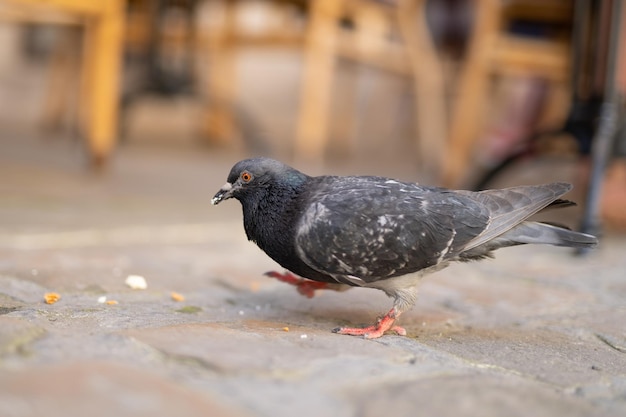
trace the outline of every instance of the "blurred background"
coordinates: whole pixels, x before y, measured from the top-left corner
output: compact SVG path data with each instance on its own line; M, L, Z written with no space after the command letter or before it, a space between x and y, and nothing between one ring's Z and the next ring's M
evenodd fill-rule
M172 172L194 162L224 168L242 157L261 154L279 158L311 173L372 173L445 186L479 189L503 184L559 180L574 181L589 213L581 213L582 228L596 230L600 210L611 224L624 227L626 174L618 158L624 148L623 93L626 82L621 25L624 14L619 1L565 0L157 0L71 1L4 0L0 2L0 147L3 163L52 166L107 181L124 170L125 165L138 167L151 155L159 160L146 176L157 182L177 175ZM227 173L207 170L204 181L212 174L223 178Z

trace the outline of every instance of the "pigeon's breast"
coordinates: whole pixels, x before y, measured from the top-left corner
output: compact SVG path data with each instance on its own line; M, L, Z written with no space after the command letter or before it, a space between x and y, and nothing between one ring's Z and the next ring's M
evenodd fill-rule
M244 207L244 226L248 239L252 241L270 257L284 268L300 276L317 281L333 283L337 281L325 273L313 269L302 260L296 250L295 238L297 225L301 222L301 218L304 211L302 202L298 194L286 196L283 194L276 198L267 197L253 207Z

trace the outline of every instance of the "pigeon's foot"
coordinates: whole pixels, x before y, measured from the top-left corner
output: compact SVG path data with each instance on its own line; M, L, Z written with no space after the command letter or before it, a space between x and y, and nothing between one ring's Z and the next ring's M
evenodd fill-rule
M287 271L281 273L274 271L268 271L264 275L277 279L282 282L295 286L298 292L308 298L313 298L316 290L325 289L335 289L332 285L327 283L314 281L298 277Z
M346 327L333 329L333 332L344 335L361 336L367 339L371 339L378 338L384 335L385 332L392 331L402 336L406 336L406 330L402 327L394 325L395 320L399 317L400 313L396 312L396 308L392 308L386 315L378 319L375 325L370 326L363 328L350 328Z

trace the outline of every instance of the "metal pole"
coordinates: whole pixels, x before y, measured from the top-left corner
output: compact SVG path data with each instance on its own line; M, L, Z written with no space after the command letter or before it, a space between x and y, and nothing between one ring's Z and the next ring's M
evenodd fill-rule
M601 108L599 124L597 131L592 143L591 160L591 169L585 207L581 227L581 231L585 233L597 234L600 230L600 222L599 215L604 173L609 161L617 131L619 98L617 93L615 80L621 20L621 0L613 0L611 6L609 49L607 53L606 77L604 81L604 101ZM586 253L586 250L578 250L577 253L581 254Z

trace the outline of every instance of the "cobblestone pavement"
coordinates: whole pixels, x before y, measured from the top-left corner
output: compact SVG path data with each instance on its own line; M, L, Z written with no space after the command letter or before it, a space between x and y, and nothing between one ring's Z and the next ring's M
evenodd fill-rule
M584 258L574 258L568 250L550 247L520 247L500 251L496 260L450 267L424 280L416 307L401 318L409 336L388 336L372 341L330 333L335 326L367 324L390 306L390 300L375 290L354 289L343 293L321 293L311 300L300 297L294 289L261 275L278 267L244 237L239 205L232 201L213 208L208 203L238 155L123 148L107 174L85 174L78 154L65 144L29 141L16 133L9 144L3 139L0 162L0 415L5 416L208 416L380 416L393 412L393 416L626 416L626 237L607 234L599 250ZM148 288L134 291L123 283L130 273L145 276ZM59 302L46 305L43 295L52 291L61 295ZM174 302L172 291L185 298ZM118 304L101 303L103 297Z

